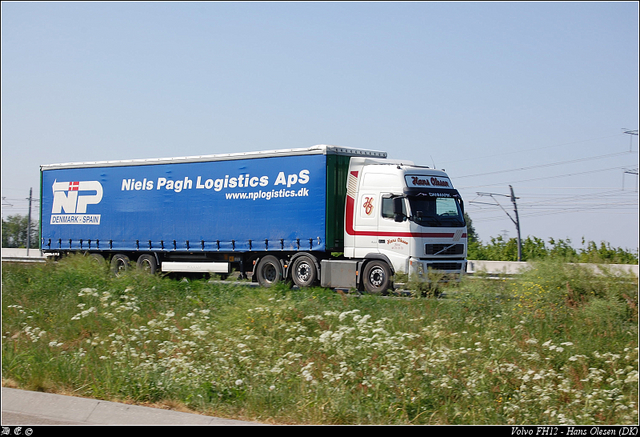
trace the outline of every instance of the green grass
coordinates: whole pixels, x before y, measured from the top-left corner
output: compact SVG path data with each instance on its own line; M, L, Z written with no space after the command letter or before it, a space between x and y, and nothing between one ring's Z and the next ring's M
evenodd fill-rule
M30 265L2 264L2 384L28 389L144 404L160 404L223 417L287 424L637 424L638 410L638 285L636 277L597 276L579 267L550 262L539 264L516 279L465 279L461 284L445 289L441 298L391 297L345 294L321 288L291 290L285 286L267 289L201 280L182 281L134 272L116 279L84 257L72 257L55 264Z

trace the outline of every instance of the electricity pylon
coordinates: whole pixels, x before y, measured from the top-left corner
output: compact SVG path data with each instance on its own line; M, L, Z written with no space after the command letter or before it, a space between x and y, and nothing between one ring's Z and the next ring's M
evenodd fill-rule
M510 195L507 195L496 193L477 192L477 196L489 196L493 198L498 206L503 210L514 224L515 224L517 232L517 241L518 251L517 260L521 262L522 253L522 249L521 234L519 217L516 200L520 197L516 197L514 193L513 187L509 184L510 191ZM499 196L510 197L512 203L514 207L515 220L504 208L498 201L494 196Z

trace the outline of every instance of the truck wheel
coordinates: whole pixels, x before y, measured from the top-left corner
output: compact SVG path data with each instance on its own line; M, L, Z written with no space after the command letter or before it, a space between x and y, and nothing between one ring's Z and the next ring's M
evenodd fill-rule
M386 295L391 282L391 272L389 266L383 261L374 260L367 263L365 267L363 280L365 289L368 293Z
M130 266L130 260L126 255L122 254L117 254L112 257L111 262L111 270L115 276L119 276L128 270Z
M258 264L256 273L259 284L264 287L270 287L282 281L283 275L282 267L279 260L275 256L268 255L261 259Z
M317 269L314 260L308 256L304 255L295 259L292 265L291 274L294 284L301 288L314 285L317 279Z
M104 266L106 265L106 261L104 257L100 254L94 253L92 253L88 255L90 260L91 259L94 262L100 267Z
M155 256L146 254L140 256L137 260L137 268L146 272L152 275L156 273L157 269L157 264Z

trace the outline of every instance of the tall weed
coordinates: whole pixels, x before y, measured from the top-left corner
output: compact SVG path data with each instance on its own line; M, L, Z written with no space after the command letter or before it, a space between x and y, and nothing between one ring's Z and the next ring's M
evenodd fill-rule
M632 307L637 300L637 279L596 275L562 265L542 264L516 279L467 279L438 298L354 295L318 288L292 290L285 286L266 289L204 280L178 280L134 272L115 279L82 257L55 264L38 266L3 265L2 340L3 381L26 389L57 391L112 400L180 404L203 413L275 423L338 424L632 424L637 422L638 373L637 316Z

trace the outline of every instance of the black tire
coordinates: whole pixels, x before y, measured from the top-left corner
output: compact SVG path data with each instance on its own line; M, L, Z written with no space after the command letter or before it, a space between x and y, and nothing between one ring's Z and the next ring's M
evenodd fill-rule
M108 272L109 268L105 258L101 254L95 253L91 253L87 255L88 257L99 271L101 271Z
M106 261L104 257L100 254L96 253L92 253L87 256L93 261L96 262L97 265L101 267L106 265Z
M130 261L127 255L121 254L117 254L112 257L111 262L111 271L115 276L119 276L130 269Z
M371 294L377 294L386 295L391 283L391 270L386 262L377 260L374 260L367 263L364 269L363 280L365 291Z
M318 274L315 262L310 256L303 255L295 259L291 267L291 277L294 284L301 288L316 285Z
M256 273L259 284L264 287L270 287L282 281L283 279L283 269L279 260L275 256L269 255L261 259L258 264Z
M158 267L155 256L148 254L144 254L139 257L136 264L138 269L145 271L152 275L156 273Z

